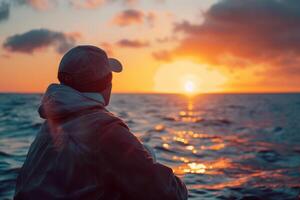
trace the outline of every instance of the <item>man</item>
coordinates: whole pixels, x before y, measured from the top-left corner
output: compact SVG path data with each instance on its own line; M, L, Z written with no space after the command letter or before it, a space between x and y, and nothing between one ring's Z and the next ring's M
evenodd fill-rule
M58 77L60 84L50 84L44 96L38 112L45 121L31 146L24 164L17 179L15 200L74 200L149 200L182 200L187 199L187 191L185 185L173 173L171 169L154 161L151 155L131 132L123 121L106 110L105 106L109 104L112 86L112 72L122 72L122 64L115 59L108 58L104 51L94 46L79 46L72 49L64 55L59 66Z

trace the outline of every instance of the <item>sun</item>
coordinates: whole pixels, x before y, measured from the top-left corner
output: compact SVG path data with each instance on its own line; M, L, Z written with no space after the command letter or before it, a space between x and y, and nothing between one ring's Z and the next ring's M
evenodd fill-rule
M194 93L195 91L195 83L193 81L189 80L184 83L184 88L185 92L190 93Z
M163 93L178 93L190 95L195 95L201 93L214 92L222 90L222 86L227 80L225 76L220 72L210 67L203 64L196 63L192 61L186 60L178 60L170 63L164 64L158 68L154 77L154 87L155 91Z
M178 78L181 88L179 89L180 93L186 94L190 96L201 92L200 90L202 83L202 81L200 77L195 74L194 74L187 72L187 73L182 75L179 77Z

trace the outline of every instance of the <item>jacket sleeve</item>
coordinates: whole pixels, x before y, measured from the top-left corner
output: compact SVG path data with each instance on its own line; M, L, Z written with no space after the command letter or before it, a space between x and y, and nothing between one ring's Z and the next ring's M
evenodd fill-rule
M160 200L187 200L187 190L185 184L177 177L173 174L173 170L159 163L155 163L152 158L139 141L128 129L120 124L113 124L106 128L105 133L101 134L100 143L102 151L112 168L114 178L119 185L119 188L124 189L124 193L128 195L129 199Z

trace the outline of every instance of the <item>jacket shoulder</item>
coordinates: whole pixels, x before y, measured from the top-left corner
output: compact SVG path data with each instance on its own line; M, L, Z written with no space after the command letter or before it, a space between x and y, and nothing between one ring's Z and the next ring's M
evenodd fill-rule
M127 128L125 129L129 129L125 122L120 118L114 114L109 111L105 109L101 109L94 113L95 117L99 123L100 124L106 126L104 127L117 126L121 126Z

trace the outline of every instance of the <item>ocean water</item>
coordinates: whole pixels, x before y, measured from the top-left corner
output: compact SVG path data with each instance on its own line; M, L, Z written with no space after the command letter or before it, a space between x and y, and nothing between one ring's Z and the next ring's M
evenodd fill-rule
M300 199L300 94L279 94L207 95L200 95L193 97L187 97L183 95L154 95L132 94L117 94L112 96L112 101L108 109L123 119L128 124L132 131L140 140L154 148L158 161L171 167L177 175L183 179L189 189L189 199L218 200L295 200ZM30 144L33 140L42 122L37 113L37 109L42 95L36 94L0 94L0 199L11 199L13 195L16 176L25 158Z

